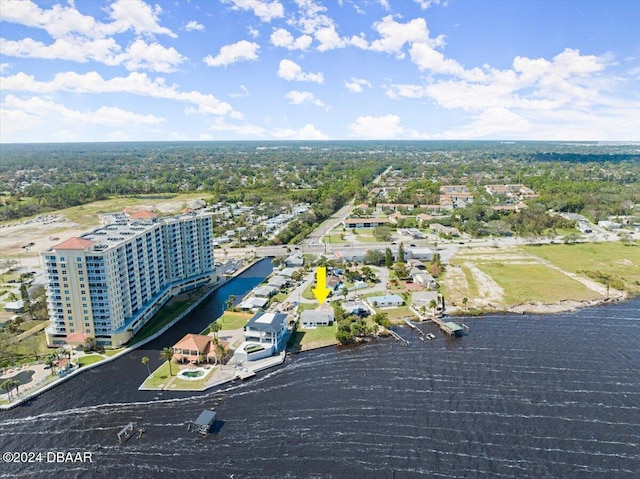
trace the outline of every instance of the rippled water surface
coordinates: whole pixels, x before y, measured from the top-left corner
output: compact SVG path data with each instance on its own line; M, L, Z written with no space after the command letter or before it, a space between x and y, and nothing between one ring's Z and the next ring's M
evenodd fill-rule
M140 392L135 389L146 374L137 354L74 379L23 407L0 414L0 441L3 451L92 451L93 464L47 463L0 465L0 478L106 477L149 478L159 477L216 478L416 478L420 477L595 478L640 478L640 299L626 303L551 316L491 316L468 320L470 336L449 341L430 324L421 327L436 334L436 340L423 342L407 327L397 331L411 342L408 347L387 339L354 348L331 348L292 356L279 368L260 373L257 378L193 397L186 394ZM204 408L216 407L219 419L214 433L203 439L186 429ZM147 430L142 436L117 446L116 433L131 420ZM117 370L127 380L114 381Z

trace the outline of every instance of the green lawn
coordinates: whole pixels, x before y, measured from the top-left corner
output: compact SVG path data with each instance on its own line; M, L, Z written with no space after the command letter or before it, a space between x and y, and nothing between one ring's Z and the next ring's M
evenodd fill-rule
M225 312L222 317L217 320L221 327L221 330L231 330L240 329L244 327L253 314L249 313L237 312Z
M412 319L416 319L415 313L411 310L409 306L401 306L401 307L389 309L380 309L379 312L385 313L390 321L399 323L404 324L404 322L400 319L407 316Z
M123 348L119 348L117 349L109 349L105 350L104 354L110 357L111 357L119 353L125 349Z
M288 349L292 351L302 351L315 348L338 344L338 342L335 337L336 331L337 331L335 322L332 326L319 327L314 329L299 329L293 333L288 344Z
M171 378L169 372L169 362L165 361L160 367L153 371L151 375L144 382L142 386L152 388L157 388L161 385L166 384ZM175 376L179 370L178 365L174 364L171 365L173 376ZM142 364L141 367L145 367Z
M601 272L608 274L623 281L626 289L631 292L640 293L640 246L626 246L621 242L608 242L606 243L589 243L569 245L562 244L525 247L526 252L545 259L565 270L572 272L586 271Z
M186 300L176 300L174 299L164 306L151 319L132 339L128 345L133 345L154 334L169 323L188 308L193 302Z
M78 364L81 366L85 366L96 363L105 359L102 356L98 355L88 355L86 356L82 356L78 358Z
M203 378L196 380L187 380L176 378L171 384L168 390L196 390L203 389L207 381L213 373L217 368L212 368L207 372Z
M540 264L505 264L497 262L477 262L478 268L488 275L506 291L504 300L507 305L515 305L528 302L554 303L563 300L592 300L600 298L599 294L590 290L583 284L557 271Z
M344 237L344 233L333 233L325 235L322 239L322 242L328 244L343 243L345 242Z

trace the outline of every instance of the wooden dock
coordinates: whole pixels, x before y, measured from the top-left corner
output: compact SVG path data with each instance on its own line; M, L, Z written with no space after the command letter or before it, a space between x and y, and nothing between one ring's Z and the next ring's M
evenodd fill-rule
M437 324L442 331L450 337L458 337L462 336L465 330L461 326L454 322L448 321L450 322L445 322L442 318L438 317L433 317L432 321Z
M409 342L403 338L394 331L390 329L387 329L387 330L396 340L400 341L406 345L409 345Z

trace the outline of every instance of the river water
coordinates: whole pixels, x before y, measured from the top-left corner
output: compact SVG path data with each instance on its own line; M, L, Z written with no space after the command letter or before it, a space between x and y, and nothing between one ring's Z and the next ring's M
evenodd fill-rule
M24 406L0 414L0 451L44 452L43 462L0 464L0 478L27 477L31 479L104 477L148 478L177 476L183 478L477 478L637 478L640 471L640 300L556 315L494 315L468 320L470 335L457 339L447 339L432 325L421 325L424 331L436 334L434 341L419 341L416 333L405 327L397 331L411 343L408 347L390 339L350 348L329 348L290 356L282 366L260 373L256 378L202 394L136 391L147 373L139 358L146 355L159 366L158 350L178 340L186 330L202 330L219 312L228 294L239 295L259 282L271 269L266 261L223 287L166 336L117 361L78 376ZM204 408L216 408L219 420L212 435L202 439L186 428ZM92 452L92 463L46 462L46 452ZM118 446L116 434L128 422L135 421L147 432Z

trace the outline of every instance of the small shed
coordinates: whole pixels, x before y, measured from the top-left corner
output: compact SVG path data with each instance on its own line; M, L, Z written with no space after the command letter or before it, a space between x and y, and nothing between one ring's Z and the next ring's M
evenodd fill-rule
M212 425L215 421L216 416L216 412L212 410L203 410L194 423L196 431L200 434L205 435L209 433Z

